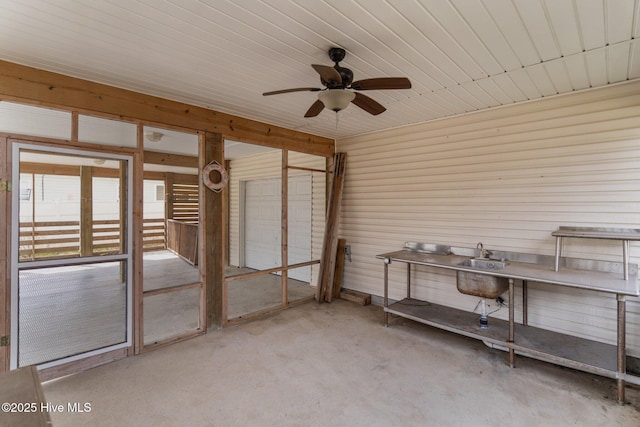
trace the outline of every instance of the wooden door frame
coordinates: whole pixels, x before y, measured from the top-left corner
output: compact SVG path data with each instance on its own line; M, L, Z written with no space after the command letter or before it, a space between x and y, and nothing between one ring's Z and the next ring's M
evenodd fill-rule
M4 372L9 370L11 341L10 334L11 326L10 322L11 280L11 229L12 225L11 216L11 191L7 188L7 184L11 181L12 172L11 165L12 160L11 149L11 145L6 136L0 136L0 167L0 242L5 242L0 245L0 293L4 302L0 307L0 337L7 337L8 342L4 345L0 346L0 372Z

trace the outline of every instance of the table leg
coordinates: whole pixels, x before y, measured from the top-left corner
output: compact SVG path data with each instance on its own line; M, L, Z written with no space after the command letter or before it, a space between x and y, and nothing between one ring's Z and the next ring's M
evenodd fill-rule
M626 329L625 331L626 323L626 304L625 295L618 294L617 297L617 371L618 375L617 382L617 400L619 404L625 404L625 382L624 377L626 373Z
M624 280L629 280L629 242L628 240L624 240L622 241L623 249L623 272Z
M559 271L559 266L562 248L561 249L562 243L562 237L556 235L555 259L555 262L554 269L556 272Z
M513 277L508 279L509 287L509 333L508 342L513 343L514 341L514 316L515 312L514 289L514 281ZM511 346L509 349L509 364L511 368L515 367L515 351Z
M406 295L408 299L409 298L411 297L411 264L409 263L407 263L407 291Z
M386 310L388 306L388 266L391 261L389 258L385 258L384 261L384 298L383 302L384 312L384 327L388 326L388 318L389 316L387 311Z
M528 323L528 281L523 279L522 284L522 293L523 291L522 300L523 304L522 313L522 325L527 327Z

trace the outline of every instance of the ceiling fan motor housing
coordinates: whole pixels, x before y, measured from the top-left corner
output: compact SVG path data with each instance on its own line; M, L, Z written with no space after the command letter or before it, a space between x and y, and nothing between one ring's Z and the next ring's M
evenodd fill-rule
M333 68L340 74L342 80L340 83L332 81L326 81L321 76L321 83L329 89L333 89L346 88L352 83L353 79L353 73L350 69L340 66L339 62L344 59L346 53L344 49L335 47L330 49L328 53L330 58L335 64Z
M348 87L352 83L353 79L353 73L350 69L339 66L337 63L333 68L340 74L341 78L341 82L329 81L324 80L321 76L321 83L329 89L343 89Z
M336 47L334 47L330 49L328 53L331 60L335 63L337 63L344 59L346 53L344 49Z

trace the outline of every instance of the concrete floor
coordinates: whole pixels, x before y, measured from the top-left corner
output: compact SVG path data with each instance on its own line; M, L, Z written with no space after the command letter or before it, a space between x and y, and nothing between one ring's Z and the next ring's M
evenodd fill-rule
M121 282L120 263L109 262L77 266L56 267L22 271L20 275L20 293L19 362L21 366L46 362L126 341L126 309L127 305L125 284ZM196 332L200 326L200 288L192 288L144 297L144 344L148 345ZM241 318L256 312L276 307L282 304L281 276L270 274L228 282L228 314L230 319ZM198 266L193 266L168 250L144 253L144 290L148 291L199 282L200 278ZM313 297L316 289L303 281L288 279L288 301L292 303ZM256 271L248 268L227 267L226 275L246 273Z
M266 274L228 282L228 320L244 317L250 314L280 306L282 302L282 287L281 276L274 274ZM315 295L316 288L305 282L289 278L287 284L288 292L287 299L289 303L311 298ZM226 277L257 271L253 269L247 268L226 267L225 271Z
M211 332L206 335L44 384L45 400L54 404L73 402L91 403L91 413L51 413L55 426L357 426L635 426L640 425L640 389L627 386L627 405L615 403L615 382L611 380L520 357L514 370L508 367L506 353L488 348L480 342L395 317L388 328L382 326L382 308L374 306L363 307L339 300L329 304L304 304L262 319Z
M148 345L197 331L199 327L200 309L199 289L188 289L159 295L144 297L144 344ZM282 305L282 293L281 276L270 274L228 282L228 319L245 317L250 314ZM184 284L196 283L200 280L199 268L188 263L169 251L155 251L144 254L144 290L149 291ZM290 303L313 297L316 289L303 281L288 279L288 299ZM226 267L226 277L256 271L249 268Z

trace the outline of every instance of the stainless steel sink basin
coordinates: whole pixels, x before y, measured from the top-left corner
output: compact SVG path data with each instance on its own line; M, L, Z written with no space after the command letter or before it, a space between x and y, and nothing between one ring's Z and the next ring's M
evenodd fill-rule
M484 259L480 258L473 258L464 261L458 265L467 266L475 268L497 270L501 269L506 266L506 262L497 260Z
M485 274L462 271L456 271L457 285L457 289L462 293L477 296L483 298L494 299L508 290L508 279L503 277L497 277ZM481 269L492 270L500 270L506 266L506 262L502 261L478 258L472 258L457 265Z

